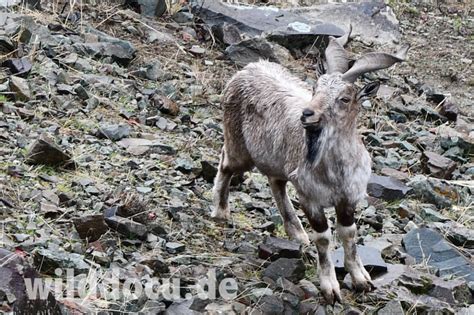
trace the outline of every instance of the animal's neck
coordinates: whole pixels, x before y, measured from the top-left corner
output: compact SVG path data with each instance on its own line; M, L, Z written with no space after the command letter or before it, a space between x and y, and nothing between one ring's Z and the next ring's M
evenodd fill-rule
M355 126L344 126L344 129L331 126L326 126L322 127L318 126L313 126L306 129L305 135L306 153L304 157L304 164L313 168L317 167L322 163L331 163L333 159L338 159L355 153L359 145L358 133Z

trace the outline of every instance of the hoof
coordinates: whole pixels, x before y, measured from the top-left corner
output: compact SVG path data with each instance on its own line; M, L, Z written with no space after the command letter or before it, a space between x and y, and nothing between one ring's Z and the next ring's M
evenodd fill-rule
M323 291L322 292L323 296L327 304L332 305L333 305L337 302L340 302L338 303L342 304L342 299L341 294L339 288L335 289Z
M217 221L226 221L230 220L231 217L230 212L231 211L227 210L215 208L211 213L210 215L211 217L212 218Z
M332 270L323 275L320 274L320 286L322 294L328 304L334 305L337 302L342 303L342 299L340 289L339 283L337 280L333 267L331 265Z

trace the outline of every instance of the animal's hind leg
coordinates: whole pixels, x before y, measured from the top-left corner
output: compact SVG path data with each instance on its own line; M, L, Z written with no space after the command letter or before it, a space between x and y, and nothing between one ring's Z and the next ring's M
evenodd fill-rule
M304 244L309 244L309 239L307 234L303 228L301 222L297 216L289 198L286 191L286 183L288 182L269 177L270 186L278 208L282 216L284 223L285 230L287 234L290 238L298 241Z
M243 154L242 150L238 151L239 156L235 157L235 158L229 155L225 144L222 150L221 157L218 169L218 172L214 181L213 194L213 200L214 208L211 214L211 217L219 219L230 219L230 210L228 204L230 182L233 174L244 172L252 168L253 164L248 155Z
M233 173L230 168L226 164L228 163L225 152L225 148L223 148L219 165L217 174L214 180L213 195L213 200L214 208L211 214L211 217L219 219L230 219L230 210L228 206L229 189L231 178Z

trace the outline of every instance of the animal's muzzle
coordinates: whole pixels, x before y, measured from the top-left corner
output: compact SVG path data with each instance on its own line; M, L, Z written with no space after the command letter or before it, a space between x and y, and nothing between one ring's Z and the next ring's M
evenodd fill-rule
M313 110L309 109L304 109L302 113L302 117L301 115L300 120L304 123L305 123L307 118L312 116L316 113Z

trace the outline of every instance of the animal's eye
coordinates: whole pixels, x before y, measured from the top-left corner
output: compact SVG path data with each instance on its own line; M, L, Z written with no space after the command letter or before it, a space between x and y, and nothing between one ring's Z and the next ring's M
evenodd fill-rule
M342 97L340 100L341 102L346 103L346 104L350 102L350 98L348 97Z

